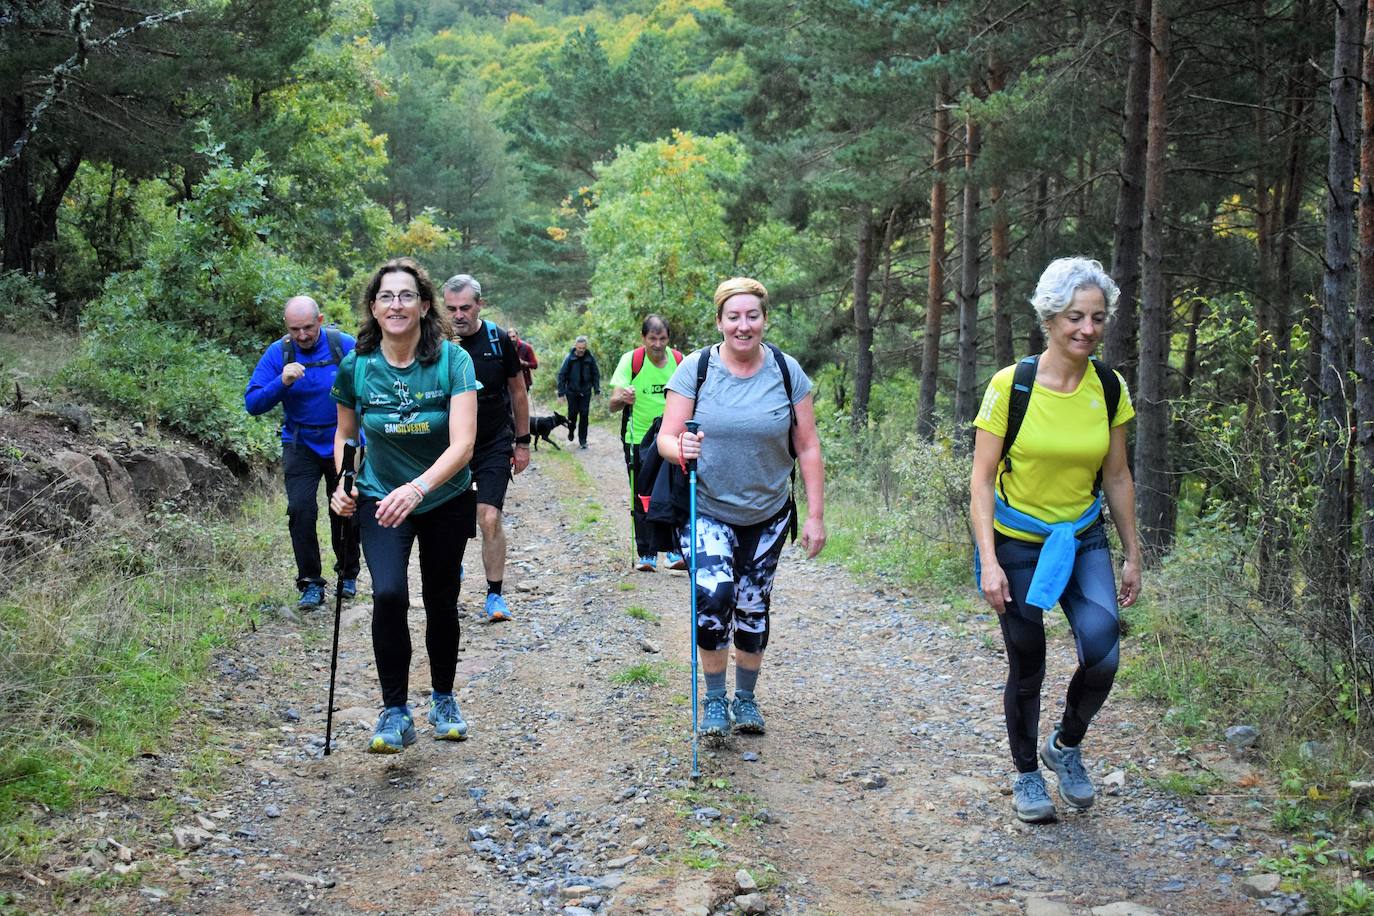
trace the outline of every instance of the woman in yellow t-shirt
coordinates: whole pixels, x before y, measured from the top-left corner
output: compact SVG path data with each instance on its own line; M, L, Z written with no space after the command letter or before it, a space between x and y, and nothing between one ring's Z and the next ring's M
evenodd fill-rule
M1012 755L1018 774L1013 785L1013 808L1023 822L1049 822L1057 817L1036 762L1041 690L1045 672L1044 610L1059 602L1074 632L1079 665L1069 684L1063 717L1040 749L1039 759L1057 773L1060 798L1077 809L1092 805L1095 791L1081 760L1080 741L1110 692L1118 664L1119 608L1134 604L1140 589L1140 559L1135 527L1134 486L1127 462L1124 424L1135 415L1121 375L1091 362L1120 292L1097 260L1061 257L1050 264L1041 276L1031 301L1048 339L1045 352L1038 357L1024 418L1005 459L1002 453L1016 366L1001 369L990 382L977 417L971 491L971 519L979 563L979 588L998 615L1010 663L1003 703ZM1118 592L1101 512L1103 494L1119 533L1125 555ZM1108 387L1119 389L1113 414Z

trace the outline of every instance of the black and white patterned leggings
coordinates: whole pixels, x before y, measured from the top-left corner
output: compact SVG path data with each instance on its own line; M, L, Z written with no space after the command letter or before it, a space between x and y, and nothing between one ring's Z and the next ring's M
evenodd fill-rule
M764 522L752 525L735 525L698 513L696 531L696 562L697 634L699 649L710 651L725 648L730 644L732 631L735 648L744 652L763 653L768 641L771 594L779 557L785 542L792 511L790 504L780 514ZM685 525L680 534L683 556L689 556L691 546Z

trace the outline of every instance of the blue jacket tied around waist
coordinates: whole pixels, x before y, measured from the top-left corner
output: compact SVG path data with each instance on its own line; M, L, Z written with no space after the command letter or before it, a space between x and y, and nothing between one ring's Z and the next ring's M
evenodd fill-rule
M1075 521L1050 524L1011 507L999 495L994 494L995 519L1005 527L1045 537L1026 600L1031 605L1046 610L1057 604L1067 585L1073 570L1077 549L1076 535L1096 521L1101 512L1102 498L1100 492L1084 513ZM974 575L981 594L981 559L975 546L974 557Z

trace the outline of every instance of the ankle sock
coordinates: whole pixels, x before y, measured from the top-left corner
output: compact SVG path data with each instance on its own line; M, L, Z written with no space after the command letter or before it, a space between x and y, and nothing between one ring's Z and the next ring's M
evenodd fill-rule
M497 580L495 581L488 579L487 582L489 594L502 595L503 580Z

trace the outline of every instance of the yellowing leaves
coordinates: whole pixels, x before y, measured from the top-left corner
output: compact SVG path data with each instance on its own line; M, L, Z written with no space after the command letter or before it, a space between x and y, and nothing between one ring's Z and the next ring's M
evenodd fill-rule
M553 240L559 242L565 241L568 235L568 230L562 227L556 226L549 226L546 230L549 237Z

